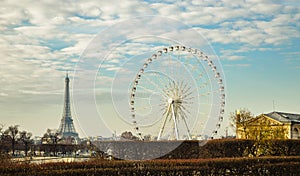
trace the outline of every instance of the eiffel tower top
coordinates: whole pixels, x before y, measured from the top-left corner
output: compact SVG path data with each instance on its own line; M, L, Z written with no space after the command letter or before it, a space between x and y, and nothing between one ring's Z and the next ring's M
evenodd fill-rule
M75 129L73 121L71 114L70 101L70 95L69 84L70 80L68 76L68 73L66 73L65 82L65 87L64 102L64 106L63 113L60 126L58 130L59 134L65 139L73 138L74 139L79 139L78 134Z

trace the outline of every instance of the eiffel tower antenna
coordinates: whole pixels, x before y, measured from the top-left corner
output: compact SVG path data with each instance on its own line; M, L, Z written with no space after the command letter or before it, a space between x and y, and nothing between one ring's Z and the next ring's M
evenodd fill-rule
M70 95L69 84L70 80L68 76L68 72L66 73L65 82L65 87L64 102L64 106L63 113L59 129L58 131L60 135L61 135L63 139L75 139L76 141L79 139L78 134L75 129L73 121L71 114L70 101Z

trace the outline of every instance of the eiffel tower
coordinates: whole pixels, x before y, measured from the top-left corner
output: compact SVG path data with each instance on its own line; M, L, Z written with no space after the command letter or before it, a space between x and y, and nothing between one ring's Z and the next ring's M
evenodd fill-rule
M59 129L58 128L58 132L62 138L63 139L67 142L65 143L73 143L78 141L79 139L78 133L76 132L71 114L70 102L70 98L69 85L70 80L67 72L65 80L65 87L64 102L64 106L63 113Z

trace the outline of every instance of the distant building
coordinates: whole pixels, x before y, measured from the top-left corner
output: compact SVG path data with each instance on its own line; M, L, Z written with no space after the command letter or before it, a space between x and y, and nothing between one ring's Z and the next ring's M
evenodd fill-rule
M267 114L263 114L247 121L242 124L237 124L237 132L236 137L239 139L300 139L300 114L287 113L283 112L272 112Z

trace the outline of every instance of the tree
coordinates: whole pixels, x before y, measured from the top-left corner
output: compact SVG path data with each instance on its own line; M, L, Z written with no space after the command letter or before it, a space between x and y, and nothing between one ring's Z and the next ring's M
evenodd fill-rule
M33 141L31 138L32 137L32 133L24 131L23 131L21 132L20 133L20 141L22 141L25 147L25 156L27 156L29 148Z
M4 125L2 124L0 124L0 160L2 157L2 153L4 150L5 149L4 144L4 133L3 129Z
M52 129L47 129L47 132L43 135L42 140L42 144L50 144L54 146L54 150L53 152L55 156L56 154L56 150L58 142L62 140L61 139L59 133L56 131L50 130Z
M132 132L128 131L130 132L126 131L121 134L121 139L126 140L139 140L139 138L133 135Z
M75 138L71 136L69 136L61 138L60 142L61 141L60 143L63 144L76 144L77 142Z
M1 146L2 146L4 133L3 129L4 125L2 124L0 124L0 142ZM2 147L0 147L0 151L2 148Z
M0 141L1 141L4 134L3 127L5 126L2 124L0 124Z
M17 125L13 125L15 126L10 126L4 133L4 135L8 136L10 138L11 142L12 151L13 157L15 154L15 146L18 138L19 126Z
M57 144L60 140L59 133L56 131L50 130L52 129L47 129L47 132L43 135L42 140L43 143L50 144Z
M240 110L236 110L235 112L231 112L230 115L231 123L230 125L236 130L236 134L238 138L239 130L242 130L243 134L245 134L247 130L247 123L249 120L254 118L254 116L249 110L245 108L241 108ZM247 135L246 138L247 140Z

